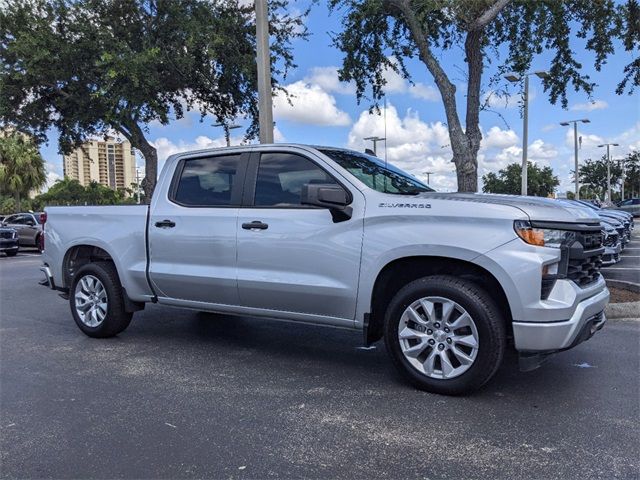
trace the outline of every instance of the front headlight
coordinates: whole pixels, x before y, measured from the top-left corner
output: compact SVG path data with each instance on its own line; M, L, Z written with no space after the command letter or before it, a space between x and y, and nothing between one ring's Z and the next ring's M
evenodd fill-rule
M514 222L514 229L518 236L528 244L553 248L559 248L566 239L570 232L562 230L541 228L535 228L527 221L518 220Z

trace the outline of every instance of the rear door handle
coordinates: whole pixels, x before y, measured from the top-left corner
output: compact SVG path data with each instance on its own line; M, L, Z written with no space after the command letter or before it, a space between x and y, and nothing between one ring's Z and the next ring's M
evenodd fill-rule
M244 223L242 224L242 228L246 230L251 230L255 229L260 230L265 230L268 228L268 224L266 224L260 221L255 221L248 223Z
M155 226L159 228L171 228L175 227L176 223L170 220L166 219L162 221L160 221L155 223Z

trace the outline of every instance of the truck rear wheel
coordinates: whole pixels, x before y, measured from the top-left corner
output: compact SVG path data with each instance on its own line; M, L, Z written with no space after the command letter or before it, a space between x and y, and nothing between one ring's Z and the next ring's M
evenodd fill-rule
M494 375L502 361L506 343L505 324L499 309L483 289L471 281L450 276L431 276L418 279L406 285L394 296L387 309L385 320L385 344L394 364L405 378L417 388L435 393L453 395L469 393L481 387Z
M72 314L77 325L88 337L103 338L115 336L127 328L132 318L132 313L125 311L122 289L115 266L110 262L98 262L87 264L81 267L74 276L69 297Z

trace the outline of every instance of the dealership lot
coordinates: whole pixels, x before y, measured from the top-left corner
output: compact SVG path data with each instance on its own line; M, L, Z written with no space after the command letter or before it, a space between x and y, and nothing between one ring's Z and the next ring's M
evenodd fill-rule
M14 258L0 258L0 473L1 477L174 478L213 477L244 478L280 477L401 478L521 477L540 478L637 477L640 466L639 393L640 321L611 321L591 341L554 357L533 373L520 373L512 363L506 364L487 387L472 397L450 398L418 392L398 381L381 343L373 349L361 349L360 335L348 332L255 319L211 315L151 306L136 315L130 328L118 338L97 341L82 335L73 322L67 304L57 293L38 286L40 258L28 251Z
M636 283L640 283L640 232L638 226L632 233L631 240L623 252L621 252L621 262L602 269L602 272L605 278L619 280Z

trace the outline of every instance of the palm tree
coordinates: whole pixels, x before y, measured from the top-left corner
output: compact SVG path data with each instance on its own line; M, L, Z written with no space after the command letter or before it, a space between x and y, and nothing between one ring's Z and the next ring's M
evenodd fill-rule
M11 132L0 138L0 192L12 195L15 199L17 211L21 210L21 198L28 196L30 191L41 188L46 182L46 174L44 161L35 144L23 135L17 132Z

